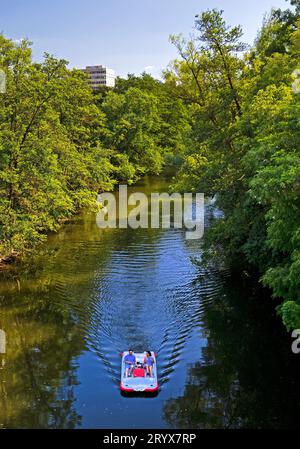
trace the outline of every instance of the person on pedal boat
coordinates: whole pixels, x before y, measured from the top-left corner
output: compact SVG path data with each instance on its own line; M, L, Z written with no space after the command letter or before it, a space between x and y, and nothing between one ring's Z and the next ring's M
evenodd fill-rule
M129 349L129 353L124 357L125 367L125 375L126 379L129 375L131 375L133 369L136 363L136 358L134 354L132 349Z
M145 356L144 359L144 363L146 368L147 374L149 374L150 377L154 377L152 376L154 361L154 359L151 354L151 351L147 351Z

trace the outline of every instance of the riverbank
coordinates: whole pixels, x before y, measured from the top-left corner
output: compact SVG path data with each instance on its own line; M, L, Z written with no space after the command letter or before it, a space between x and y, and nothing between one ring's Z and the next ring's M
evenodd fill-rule
M50 234L36 256L14 266L12 273L0 278L0 328L6 332L7 343L4 366L0 371L1 394L0 399L0 427L5 428L195 428L273 428L298 426L300 360L291 351L291 340L278 319L271 300L260 287L249 279L231 275L229 271L211 266L204 270L191 261L201 256L201 241L186 240L184 229L98 229L95 214L83 212L56 233ZM156 398L123 398L119 390L120 368L120 352L132 345L135 351L151 349L158 353L159 384L160 390ZM156 177L146 177L136 185L128 187L129 194L137 191L147 194L168 191L168 180ZM151 413L140 413L149 409Z
M16 252L12 252L11 254L6 256L1 256L0 254L0 269L2 269L16 262L21 256L21 254Z
M39 242L34 246L30 248L26 248L23 252L19 251L12 251L8 254L4 255L0 255L0 271L8 268L22 259L25 255L29 255L37 250L39 246L43 245L49 236L54 233L60 232L63 226L67 225L72 222L73 218L83 213L86 208L81 208L76 211L71 217L60 218L55 231L47 232L49 233L43 234L47 237L43 241ZM170 183L172 178L175 175L178 168L177 166L170 164L165 166L159 175L152 175L152 179L161 179L162 181L168 179ZM132 188L133 187L143 183L142 177L136 180L135 184L131 184ZM112 192L118 189L120 183L116 183L113 190L107 190L107 192ZM95 208L94 205L91 209Z
M7 269L12 265L16 263L21 260L24 256L35 252L38 248L38 247L42 245L48 237L50 235L54 232L53 231L46 234L46 239L39 242L34 246L29 249L30 248L24 248L23 252L19 251L14 251L14 250L9 253L5 255L0 255L0 273L2 269L3 270ZM56 230L56 233L60 231L62 227L70 222L71 222L72 218L71 217L67 218L67 217L59 220L59 225ZM76 213L73 217L79 214L80 214L80 210L76 212Z

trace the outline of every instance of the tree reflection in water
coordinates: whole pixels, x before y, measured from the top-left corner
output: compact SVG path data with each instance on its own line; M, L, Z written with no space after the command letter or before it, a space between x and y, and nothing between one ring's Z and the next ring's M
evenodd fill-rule
M167 400L164 409L164 418L169 426L180 428L298 428L300 411L300 358L291 352L291 339L284 329L274 310L274 301L270 300L266 292L246 281L240 283L240 276L237 282L230 278L224 280L223 294L212 303L206 303L203 315L203 324L207 340L207 347L202 350L202 357L200 361L190 366L183 396Z
M74 399L73 388L77 383L74 366L72 360L82 349L82 336L75 320L71 315L62 317L60 313L50 301L44 301L43 307L37 299L35 304L31 296L30 301L26 301L26 296L21 301L18 296L14 298L7 295L5 302L1 301L1 323L6 329L8 345L6 354L2 356L4 363L0 372L0 426L6 428L59 428L63 427L74 428L80 423L80 417L76 412L73 406ZM5 309L5 303L9 304L9 314ZM42 326L43 319L47 319L47 324ZM58 324L63 320L64 325Z

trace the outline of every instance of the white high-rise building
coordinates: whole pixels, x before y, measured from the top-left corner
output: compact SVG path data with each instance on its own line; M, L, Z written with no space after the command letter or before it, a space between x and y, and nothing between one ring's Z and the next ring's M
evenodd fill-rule
M89 83L93 90L97 90L100 86L115 87L115 77L116 79L115 71L109 68L105 67L101 65L98 65L94 66L86 66L86 68L81 70L83 71L89 75L88 83Z

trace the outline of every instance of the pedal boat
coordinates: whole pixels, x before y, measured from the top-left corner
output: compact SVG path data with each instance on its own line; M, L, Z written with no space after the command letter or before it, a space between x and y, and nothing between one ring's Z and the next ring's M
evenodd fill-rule
M124 351L122 355L121 370L121 374L120 391L131 393L138 392L153 393L158 391L157 366L155 353L151 352L154 362L152 372L152 378L147 373L146 368L133 368L133 369L129 377L125 378L125 364L124 359L128 352L129 351ZM136 359L136 363L144 365L144 358L147 353L134 353Z

